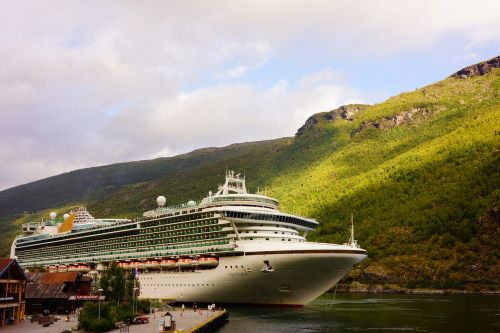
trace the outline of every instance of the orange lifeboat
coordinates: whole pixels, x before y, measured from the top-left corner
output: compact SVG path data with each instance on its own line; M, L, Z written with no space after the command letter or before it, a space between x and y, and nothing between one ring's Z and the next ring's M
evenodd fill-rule
M133 261L135 262L130 262L129 267L132 268L136 268L140 267L141 263L142 262Z
M198 260L198 264L203 267L216 267L218 264L218 259L214 257L203 257Z
M51 273L57 272L58 270L57 266L49 266L48 268L48 272Z
M66 272L68 271L68 267L66 265L62 265L57 267L57 272Z
M90 271L90 270L89 266L85 265L79 265L77 269L80 272L86 272Z
M186 268L189 267L193 267L195 261L193 259L187 258L182 258L177 261L177 265L180 267Z
M159 268L160 266L160 262L156 260L150 260L152 261L147 261L147 267L154 268Z
M125 269L129 268L130 264L127 262L122 262L118 263L118 266L123 268Z
M78 270L78 266L72 265L70 267L69 265L67 271L70 272L74 272Z
M175 268L176 266L176 260L162 260L160 264L162 266L160 267L171 268Z

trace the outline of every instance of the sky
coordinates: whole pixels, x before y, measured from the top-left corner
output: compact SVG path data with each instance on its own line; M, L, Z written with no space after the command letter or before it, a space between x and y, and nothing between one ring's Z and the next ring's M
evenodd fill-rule
M348 103L377 103L405 91L409 91L444 78L463 67L500 54L500 1L423 0L341 1L292 0L210 1L22 1L0 0L0 190L76 169L114 163L176 155L200 148L291 136L314 113L327 111Z

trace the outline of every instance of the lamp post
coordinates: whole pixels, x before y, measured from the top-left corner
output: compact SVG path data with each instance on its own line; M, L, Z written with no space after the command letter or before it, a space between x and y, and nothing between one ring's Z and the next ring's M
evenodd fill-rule
M156 289L158 288L154 288L154 293L155 305L155 309L154 311L156 310L157 305L158 301L157 303L156 293ZM155 312L154 313L154 317L152 318L155 318Z
M135 287L133 289L133 308L134 316L136 315L137 309L137 304L136 299L137 301L137 297L136 293L138 289L139 291L139 288Z
M101 289L98 289L99 296L98 297L98 321L100 321L101 311L100 303L101 301L101 294L103 291L103 289L99 288Z

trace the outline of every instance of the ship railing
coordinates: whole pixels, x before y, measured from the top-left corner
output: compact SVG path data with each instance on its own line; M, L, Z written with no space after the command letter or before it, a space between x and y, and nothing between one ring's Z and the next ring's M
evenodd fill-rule
M192 250L171 251L167 252L158 251L152 252L139 252L134 254L121 256L118 252L117 255L82 257L67 259L54 259L47 261L41 261L39 260L31 262L27 262L21 261L22 266L30 267L35 264L41 265L62 264L67 264L85 262L91 262L110 261L146 258L168 256L177 256L196 255L210 253L232 252L235 251L233 246L218 248L220 247L215 247Z
M168 210L175 210L188 209L192 209L200 205L202 201L203 200L197 200L199 201L195 201L195 204L189 205L186 203L176 205L168 206L164 209Z
M213 196L211 197L207 197L201 200L195 201L195 204L190 205L186 203L164 207L151 212L158 216L167 214L176 211L186 209L192 209L214 203L235 202L245 201L248 202L258 202L270 205L274 207L279 207L279 202L273 199L269 199L256 197L248 197L240 196L236 197L220 196ZM145 218L139 218L134 221L139 221Z
M172 251L186 248L193 249L191 248L203 249L208 247L229 245L227 238L219 238L200 242L193 242L185 244L177 244L158 246L150 246L141 250L143 251L138 251L135 253L155 253L163 251ZM64 260L74 258L68 255L54 255L53 253L52 258L55 260ZM109 251L110 254L115 255L127 253L132 252L128 249L124 249L120 250ZM96 256L96 254L101 252L94 252L96 253L87 254L86 258L91 258ZM21 255L19 259L23 259Z

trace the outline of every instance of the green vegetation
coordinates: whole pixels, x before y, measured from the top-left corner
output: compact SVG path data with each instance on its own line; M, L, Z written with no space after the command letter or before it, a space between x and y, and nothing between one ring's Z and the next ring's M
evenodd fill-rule
M500 69L495 69L486 75L463 78L451 77L415 91L401 94L379 104L363 108L351 121L343 119L329 120L324 113L316 115L317 123L310 126L298 137L204 149L172 158L138 162L92 169L92 177L109 182L97 188L85 187L85 195L76 195L66 202L53 197L52 206L74 205L83 201L94 215L136 217L146 210L154 208L156 195L165 194L169 203L174 204L201 198L223 180L225 167L246 173L250 190L267 189L267 194L280 200L283 211L314 217L321 223L319 229L307 237L312 240L343 243L348 239L349 216L353 211L356 228L356 238L371 256L348 277L346 281L356 281L369 284L398 285L410 288L465 288L472 290L499 288L500 270L500 240L498 227L500 213ZM0 205L20 199L16 192L0 193ZM7 234L13 235L13 218L7 219L10 211L0 225ZM59 185L72 194L72 184L58 181ZM34 216L26 214L20 218L24 221ZM50 197L50 192L36 194ZM6 252L10 246L3 243Z
M129 291L125 289L131 285L127 284L126 286L126 281L125 274L124 270L120 267L118 267L117 263L113 261L109 266L109 267L101 276L99 283L100 287L103 291L103 294L109 302L111 300L118 302L119 303L124 300Z
M102 295L105 296L105 302L101 302L101 321L96 320L99 316L99 305L94 303L89 302L85 303L83 310L80 314L79 320L79 324L86 332L103 332L111 330L116 322L130 322L134 318L136 314L143 314L147 313L150 306L150 300L146 299L137 299L133 296L134 278L130 271L126 272L114 262L111 262L110 266L101 276L98 287L102 289ZM134 301L136 305L136 313L134 313Z
M100 305L100 320L99 317L99 304L92 303L87 301L84 305L83 309L80 313L78 320L79 320L79 326L87 332L92 333L96 333L108 331L114 328L114 325L112 317L112 308L106 303L102 302Z

